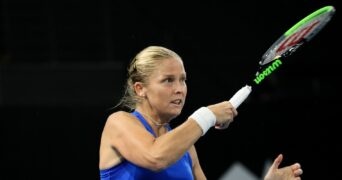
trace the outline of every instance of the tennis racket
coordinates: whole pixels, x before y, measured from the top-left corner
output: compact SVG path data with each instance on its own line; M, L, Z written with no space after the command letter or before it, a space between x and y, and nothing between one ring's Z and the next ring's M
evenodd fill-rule
M288 30L276 41L272 45L263 55L259 63L259 68L255 75L255 77L250 85L247 85L243 87L233 95L229 101L233 106L233 107L238 108L242 102L244 102L252 90L252 86L255 86L259 84L282 64L282 60L291 55L299 48L311 40L331 19L335 12L335 8L332 6L325 6L313 12L298 22Z

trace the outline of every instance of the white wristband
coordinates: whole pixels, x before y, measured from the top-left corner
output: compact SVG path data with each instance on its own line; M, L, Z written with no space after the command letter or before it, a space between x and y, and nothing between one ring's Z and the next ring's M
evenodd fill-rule
M190 117L198 123L202 130L202 136L207 132L209 128L213 127L216 123L216 117L212 111L209 108L205 107L201 107L193 113Z

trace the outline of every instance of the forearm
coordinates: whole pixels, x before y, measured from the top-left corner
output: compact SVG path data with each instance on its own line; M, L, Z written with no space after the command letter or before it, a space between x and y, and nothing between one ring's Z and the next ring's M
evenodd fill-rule
M196 121L192 120L193 119L189 119L179 126L168 133L165 134L157 138L156 139L154 143L152 148L153 152L161 161L165 161L166 164L171 164L179 159L199 138L202 134L202 130Z
M199 137L205 134L209 129L215 125L216 121L216 117L214 113L210 109L206 107L201 107L192 114L187 121L186 120L183 124L164 136L162 136L155 141L154 145L158 146L160 150L159 152L161 156L159 157L164 157L170 160L171 163L176 160L197 141Z

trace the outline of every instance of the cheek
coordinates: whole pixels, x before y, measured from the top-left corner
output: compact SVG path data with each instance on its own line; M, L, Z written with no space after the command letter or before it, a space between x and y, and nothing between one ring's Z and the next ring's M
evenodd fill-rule
M154 99L158 101L162 100L169 97L172 93L172 91L168 89L164 89L160 90L154 93Z

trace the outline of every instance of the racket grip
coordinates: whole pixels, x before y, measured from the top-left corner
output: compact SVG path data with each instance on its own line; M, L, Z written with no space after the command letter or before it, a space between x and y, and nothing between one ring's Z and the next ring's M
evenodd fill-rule
M246 86L243 87L233 95L229 101L236 110L240 105L248 96L251 92L252 90L251 86L246 85Z

